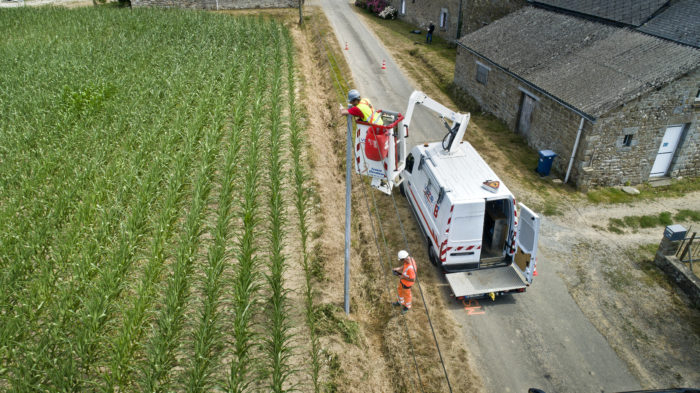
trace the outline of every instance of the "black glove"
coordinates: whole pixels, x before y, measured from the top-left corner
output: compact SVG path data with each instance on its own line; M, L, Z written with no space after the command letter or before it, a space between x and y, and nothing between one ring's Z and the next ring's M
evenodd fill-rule
M398 276L402 275L400 274L402 273L397 272L399 271L393 270L392 271L393 275Z

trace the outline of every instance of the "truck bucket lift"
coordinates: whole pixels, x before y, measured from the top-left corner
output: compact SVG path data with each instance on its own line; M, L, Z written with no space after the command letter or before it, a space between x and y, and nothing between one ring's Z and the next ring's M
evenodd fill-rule
M403 180L402 173L405 168L406 148L409 127L416 105L421 105L439 115L447 131L442 143L445 154L452 154L456 151L465 133L471 115L454 112L430 98L424 93L420 91L414 91L409 98L405 117L401 113L386 111L378 111L381 115L384 122L390 124L385 126L372 124L362 121L356 121L357 127L355 138L355 169L357 174L373 177L370 185L390 196L393 188L400 185Z
M400 113L385 111L379 111L384 121L390 125L377 125L358 120L355 138L355 170L358 174L372 177L371 186L390 196L394 186L398 186L402 181L401 174L405 166L407 128L402 127L404 116Z

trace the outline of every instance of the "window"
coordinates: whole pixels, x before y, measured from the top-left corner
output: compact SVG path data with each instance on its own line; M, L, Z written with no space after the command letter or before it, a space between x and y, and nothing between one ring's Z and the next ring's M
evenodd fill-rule
M626 134L625 136L624 134L623 145L628 147L631 146L632 141L633 137L633 134Z
M440 19L439 17L440 24L440 28L443 30L447 30L447 25L448 11L446 8L442 8L440 14Z
M405 15L406 13L406 0L401 0L401 15Z
M477 62L477 67L476 78L477 82L478 82L484 85L487 85L488 78L488 74L490 70L490 68L486 66L479 62Z
M406 157L406 162L405 166L407 171L412 174L412 170L414 165L414 158L412 154L409 154L407 158Z

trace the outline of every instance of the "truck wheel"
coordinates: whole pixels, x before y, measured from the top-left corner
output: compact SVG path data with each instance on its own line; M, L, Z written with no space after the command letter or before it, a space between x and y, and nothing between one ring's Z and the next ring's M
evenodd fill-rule
M405 197L406 197L405 185L403 182L399 187L400 194Z
M430 242L429 238L428 240L428 249L429 259L431 263L435 266L439 266L439 261L436 254L435 253L431 243Z

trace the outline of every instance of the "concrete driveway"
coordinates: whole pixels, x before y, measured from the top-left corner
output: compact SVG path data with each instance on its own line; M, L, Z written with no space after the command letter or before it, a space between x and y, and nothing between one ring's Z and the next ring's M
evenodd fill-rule
M541 231L538 267L539 275L526 293L489 300L472 301L468 303L453 301L449 302L454 318L462 325L462 334L481 374L488 392L526 392L529 387L536 387L548 392L611 392L640 389L639 384L602 336L585 317L570 295L560 275L572 274L562 269L555 253L548 253L546 243L554 241L557 229L544 218ZM356 88L379 108L404 112L408 98L415 87L401 72L374 33L367 28L345 0L315 0L314 3L321 6L333 27L340 46L344 48L347 41L349 51L343 51L351 69ZM417 110L411 126L409 144L441 140L445 132L437 117L424 110ZM386 61L386 70L381 69L382 61ZM447 298L451 295L447 289L443 292Z

